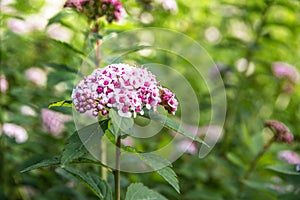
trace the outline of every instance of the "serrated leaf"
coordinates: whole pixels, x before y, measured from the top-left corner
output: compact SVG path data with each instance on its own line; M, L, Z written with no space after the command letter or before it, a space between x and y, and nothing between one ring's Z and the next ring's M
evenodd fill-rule
M300 171L299 173L296 169L296 165L290 164L278 164L280 165L275 165L267 166L266 168L273 171L289 175L300 175Z
M166 167L164 168L163 168L157 171L157 173L161 175L176 191L176 192L180 193L179 181L178 181L176 173L170 168L172 167Z
M66 172L67 172L72 175L80 181L87 185L99 198L103 200L112 200L112 192L110 187L107 182L101 179L100 177L93 174L89 173L86 174L74 168L68 167L63 167L65 168L61 168Z
M30 166L22 170L21 173L29 171L40 168L44 167L57 166L60 164L60 159L56 157L57 158L55 158L44 160L40 162Z
M62 154L61 160L62 164L65 164L72 161L73 160L80 157L88 152L86 148L84 147L87 146L92 147L100 144L100 141L104 133L108 126L108 119L101 121L87 126L73 133L67 140L66 145Z
M160 123L165 127L191 139L198 142L203 144L208 147L210 146L201 139L195 135L184 129L182 127L178 122L156 112L150 111L148 110L144 110L144 115L141 115L141 116Z
M128 187L126 195L125 200L167 200L165 197L155 191L152 190L145 186L141 183L133 183Z
M153 169L159 174L179 193L180 193L180 190L178 181L176 173L172 170L170 166L172 166L172 165L169 160L167 160L159 156L152 153L139 153L141 154L137 154L137 156Z
M48 105L48 108L55 107L72 107L72 101L70 100L61 100L63 101L59 101L51 103Z

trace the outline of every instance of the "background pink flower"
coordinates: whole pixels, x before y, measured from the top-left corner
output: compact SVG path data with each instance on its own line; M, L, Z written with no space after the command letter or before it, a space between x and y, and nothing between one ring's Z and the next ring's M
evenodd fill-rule
M288 150L283 150L285 151L280 151L278 154L278 158L290 164L296 164L300 163L300 158L298 154L292 151Z
M63 131L64 131L65 127L64 123L72 120L72 117L68 115L67 115L57 112L47 109L42 109L41 114L42 121L45 129L53 135L53 136L58 137L60 136Z
M5 93L8 89L8 82L5 76L6 75L1 75L0 78L0 91L1 93Z
M19 143L23 143L27 141L28 137L27 131L21 126L17 125L13 123L4 123L2 127L2 130L4 134L10 137L15 138L16 142Z
M47 79L47 75L46 72L39 68L35 67L32 67L28 69L25 72L25 76L26 78L34 83L39 86L45 86L46 84Z

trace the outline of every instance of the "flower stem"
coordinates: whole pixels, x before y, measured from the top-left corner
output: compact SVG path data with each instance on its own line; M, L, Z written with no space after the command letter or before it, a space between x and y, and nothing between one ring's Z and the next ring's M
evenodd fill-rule
M96 56L95 54L96 60L96 67L100 67L101 58L100 54L100 50L101 40L99 39L97 39L96 44L96 53L95 51Z
M258 153L250 164L250 165L242 179L242 181L248 180L251 174L254 170L257 165L257 164L260 159L267 151L270 147L272 143L276 140L276 138L274 135L263 147L261 151ZM242 184L240 184L240 187L238 192L238 196L242 197L241 196L241 195L245 188L245 186L242 182Z
M116 164L114 172L115 186L115 200L120 200L120 158L121 150L120 152L121 140L121 136L119 136L117 137L116 146Z
M107 162L107 149L106 144L102 139L101 144L101 162L104 164L108 163ZM106 167L102 167L101 170L102 179L106 181L107 179L107 173L108 171Z

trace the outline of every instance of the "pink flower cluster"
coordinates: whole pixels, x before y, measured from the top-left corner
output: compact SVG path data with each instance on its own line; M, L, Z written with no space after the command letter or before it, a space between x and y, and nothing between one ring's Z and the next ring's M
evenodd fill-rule
M64 7L71 7L75 8L79 11L87 15L90 19L97 20L97 18L104 16L106 16L106 20L110 23L115 20L116 22L120 19L123 8L121 2L118 0L69 0L65 3Z
M121 64L112 64L108 66L94 70L92 74L86 77L77 85L72 94L72 99L76 110L82 113L91 110L94 116L98 116L99 114L106 115L109 111L110 108L115 108L120 116L129 118L133 116L134 118L138 114L143 115L144 113L143 108L156 110L158 105L162 105L171 114L175 114L178 104L174 94L169 90L159 85L155 76L145 68L139 68L120 63Z
M275 62L274 64L273 62L272 68L274 75L279 78L285 78L293 83L295 83L297 82L299 78L299 74L296 68L295 67L290 65L286 63L280 62Z
M275 120L265 121L265 126L270 128L275 134L275 138L276 136L277 141L280 141L284 143L291 144L293 143L294 139L293 134L292 134L287 126L281 122Z

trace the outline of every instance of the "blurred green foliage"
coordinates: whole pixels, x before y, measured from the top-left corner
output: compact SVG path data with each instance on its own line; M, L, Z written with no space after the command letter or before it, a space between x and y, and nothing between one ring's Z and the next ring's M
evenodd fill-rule
M73 122L68 122L60 137L53 136L43 125L41 117L42 109L47 107L49 102L70 98L75 78L83 60L87 58L89 53L95 46L95 38L102 36L107 37L111 34L143 27L160 27L178 31L192 38L204 47L219 67L226 88L227 100L227 114L222 138L209 155L202 160L196 155L185 154L173 164L180 182L181 194L177 194L157 174L149 173L139 175L123 173L121 187L126 188L130 182L141 181L151 188L154 188L169 199L193 200L200 199L295 199L300 195L300 176L291 175L266 169L267 166L285 163L277 157L279 151L288 149L300 153L300 86L296 82L289 93L283 92L283 87L287 84L287 80L276 77L272 71L272 64L279 61L293 65L300 71L300 2L296 0L208 0L204 1L184 0L177 0L178 12L170 12L154 1L127 0L121 1L128 15L120 21L109 24L100 18L99 33L93 35L89 34L90 25L83 15L69 8L63 8L63 3L55 2L61 5L58 14L47 20L47 25L40 28L34 24L33 15L39 13L38 18L46 12L43 8L50 1L26 1L16 0L10 5L4 5L5 1L1 2L0 26L1 44L1 74L5 76L8 83L8 90L1 93L0 103L1 107L0 124L15 123L25 128L29 136L28 142L20 144L1 133L0 156L0 199L96 199L84 186L79 184L60 169L52 170L42 169L20 174L21 169L40 160L50 158L56 155L63 149L64 141L75 129ZM266 119L274 119L284 122L294 135L294 145L275 143L259 161L257 167L248 180L242 180L243 176L257 153L261 150L268 139L268 133L263 126ZM40 68L47 76L45 85L38 85L26 78L26 70L32 67ZM61 41L51 34L57 29L64 31L57 34L67 34L69 39ZM28 116L21 111L21 106L30 106L36 114ZM101 172L94 166L78 166L86 171ZM204 112L203 119L210 120L210 112ZM169 134L164 139L159 139L162 143L169 138ZM239 189L241 184L244 188L241 195ZM70 110L64 110L64 114L71 114ZM182 69L188 64L182 61ZM204 99L208 94L204 91L202 95ZM197 89L197 79L193 83ZM244 68L239 68L244 61ZM140 59L141 64L146 60ZM108 179L112 183L112 176Z

